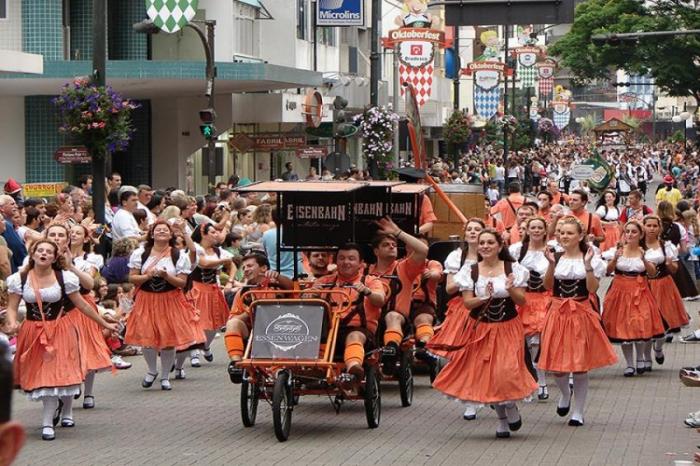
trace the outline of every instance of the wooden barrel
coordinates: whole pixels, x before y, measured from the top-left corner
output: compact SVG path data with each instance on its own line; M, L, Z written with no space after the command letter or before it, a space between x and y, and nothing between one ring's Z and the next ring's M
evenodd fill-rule
M440 187L467 219L474 217L482 218L484 214L484 195L482 185L462 184L440 184ZM462 237L464 226L456 214L451 211L447 204L434 193L431 193L430 196L438 221L435 222L432 234L432 238L438 240L448 240L450 235L458 235Z

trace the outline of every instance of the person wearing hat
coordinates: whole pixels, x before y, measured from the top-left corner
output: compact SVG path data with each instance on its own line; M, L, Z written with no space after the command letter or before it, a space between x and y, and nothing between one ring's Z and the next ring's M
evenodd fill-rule
M4 185L4 190L5 194L9 195L15 200L18 205L23 205L22 187L17 181L10 177Z
M662 201L666 201L670 203L674 207L683 197L682 193L678 189L674 187L674 178L670 175L666 175L663 179L665 189L660 189L657 193L655 197L657 205Z

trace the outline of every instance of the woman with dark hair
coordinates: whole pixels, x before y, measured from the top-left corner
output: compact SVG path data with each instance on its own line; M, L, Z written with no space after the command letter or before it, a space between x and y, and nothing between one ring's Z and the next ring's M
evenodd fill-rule
M525 303L516 307L523 323L525 337L532 361L536 360L540 347L540 335L543 327L548 305L552 294L544 288L543 280L548 267L548 262L545 255L547 236L547 223L542 217L532 217L526 223L523 242L510 246L509 251L511 255L519 264L528 269L529 273ZM545 372L537 367L536 371L539 388L538 399L545 400L549 398L548 389L546 382Z
M14 382L23 390L28 393L29 399L43 402L42 440L55 440L54 428L60 420L62 427L74 427L72 403L74 396L80 393L80 386L84 377L84 367L80 351L79 332L69 314L76 308L104 328L116 333L117 325L106 322L79 294L79 279L72 273L65 270L59 248L53 241L42 239L35 242L31 249L27 266L21 271L10 276L7 281L9 294L5 330L12 335L18 331L16 356L14 362ZM25 301L27 309L26 319L20 327L17 321L18 306L21 300Z
M171 390L169 374L174 362L176 347L185 347L201 340L195 329L194 318L195 314L183 291L191 268L189 256L175 248L175 237L171 228L167 221L158 219L149 229L146 242L132 253L129 263L130 272L129 281L139 287L129 319L125 339L126 344L142 346L148 370L142 382L143 388L150 388L158 376L157 365L157 356L160 351L161 365L161 390Z
M628 367L624 370L624 377L635 376L634 353L636 349L636 373L640 375L651 370L651 360L645 360L645 354L651 354L651 339L664 336L664 328L659 307L650 289L647 275L653 276L656 270L655 265L647 260L644 244L644 227L633 219L624 225L623 244L603 252L603 258L609 261L607 268L608 273L616 273L604 299L602 321L606 333L612 342L621 343L622 351Z
M643 225L645 232L644 243L646 248L645 259L656 267L653 274L649 275L649 285L656 302L659 306L666 334L679 333L681 328L689 323L689 318L679 291L671 276L680 267L677 248L669 241L663 242L660 238L662 222L658 216L648 215L644 218ZM659 364L663 364L665 357L663 351L664 338L656 338L654 342L655 361ZM644 356L646 360L651 361L651 356L650 352Z
M104 339L100 327L81 313L71 313L68 318L73 320L76 327L79 331L80 340L81 356L86 366L83 396L83 409L90 409L95 407L95 401L93 391L95 376L98 371L108 370L112 368L111 352ZM79 292L85 301L98 313L97 306L90 293L95 285L95 279L104 262L102 256L92 253L91 240L87 228L81 225L74 225L70 230L69 245L66 249L64 255L68 269L78 277L80 286Z
M603 251L616 247L621 237L619 217L621 213L618 207L617 194L611 190L605 190L599 200L595 213L600 217L606 239L601 243L600 248Z
M537 390L537 385L526 364L523 326L515 306L525 304L525 292L529 275L527 269L513 261L500 235L492 229L485 229L478 235L478 262L467 269L463 267L453 278L462 293L465 308L470 309L464 331L464 345L451 354L451 360L435 379L433 386L448 396L467 402L494 405L499 421L496 433L496 438L508 438L511 432L521 429L522 420L515 402L528 397Z
M676 221L676 212L672 204L666 201L661 201L657 207L657 214L662 223L661 235L660 239L663 241L670 241L678 250L679 258L687 253L687 243L684 237L686 236L685 231ZM694 298L698 296L698 291L694 281L685 265L681 261L677 270L672 276L675 283L680 293L683 298Z
M576 394L574 411L569 421L569 426L582 426L584 422L583 414L588 391L588 372L593 369L614 364L617 358L604 332L592 297L599 289L599 280L606 275L606 263L599 257L594 255L593 249L589 246L581 223L572 215L558 220L558 240L563 252L555 253L553 249L548 249L545 254L549 264L544 280L545 289L552 291L553 296L550 302L542 331L538 369L553 372L561 394L556 410L558 415L564 417L570 412L572 393ZM569 373L573 373L573 391L569 388Z
M165 194L161 191L155 191L149 202L146 206L152 214L158 217L163 210L165 209L166 205L166 199Z

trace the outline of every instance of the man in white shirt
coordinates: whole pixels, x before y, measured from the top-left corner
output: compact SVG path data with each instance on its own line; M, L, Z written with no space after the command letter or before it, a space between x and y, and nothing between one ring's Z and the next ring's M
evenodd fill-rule
M112 222L112 236L115 241L124 238L134 238L140 241L145 236L141 231L132 213L138 208L138 199L137 194L129 190L122 192L120 196L120 209L114 215Z
M152 188L148 185L143 184L138 186L138 191L137 198L138 196L137 208L146 211L147 221L149 226L155 222L156 218L155 214L153 214L147 206L151 201L154 192Z

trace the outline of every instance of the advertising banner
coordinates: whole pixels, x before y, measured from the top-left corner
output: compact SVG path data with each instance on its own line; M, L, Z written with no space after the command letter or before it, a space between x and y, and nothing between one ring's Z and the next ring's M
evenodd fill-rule
M317 26L335 26L339 27L348 26L364 26L364 0L318 0L316 3L316 22Z
M293 303L295 304L264 304L256 305L252 339L251 358L256 359L306 359L313 360L318 359L320 345L322 337L322 327L325 310L323 306L316 304Z
M353 241L353 222L350 198L347 193L325 193L320 197L318 193L310 192L289 192L283 194L282 203L282 241L283 245L308 246L315 246L331 244L342 244Z

